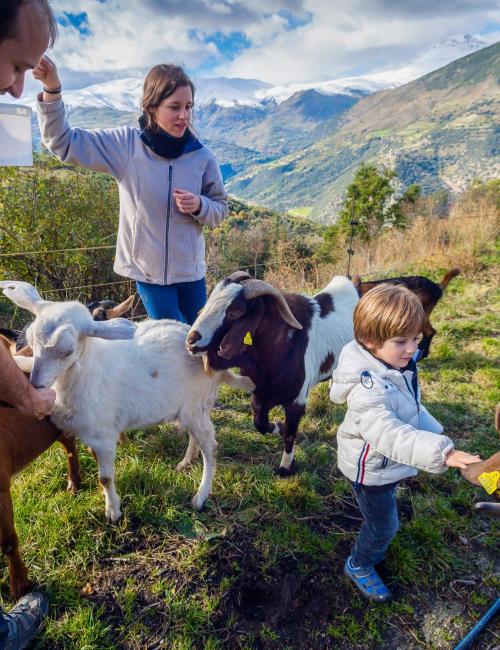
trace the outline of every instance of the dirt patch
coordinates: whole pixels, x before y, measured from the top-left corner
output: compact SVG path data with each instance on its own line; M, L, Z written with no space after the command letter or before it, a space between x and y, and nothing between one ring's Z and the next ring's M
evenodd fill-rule
M81 597L103 611L101 617L115 631L114 642L120 650L157 650L168 647L185 615L178 612L170 594L176 594L185 603L196 601L202 592L216 604L212 613L191 632L192 650L203 650L210 635L218 639L220 648L231 650L367 650L383 647L398 650L428 649L451 650L481 616L496 596L494 583L484 584L482 579L496 562L493 554L471 540L467 575L457 567L460 577L436 591L394 584L382 567L381 573L389 582L396 598L396 605L386 610L365 604L342 574L342 568L360 521L353 496L332 499L332 506L318 516L307 518L307 525L324 538L338 534L333 552L313 555L293 553L283 545L282 555L271 560L258 542L258 533L263 523L257 519L249 526L234 522L227 536L212 539L202 566L178 563L185 545L199 544L199 540L185 538L173 532L170 540L159 534L145 535L138 522L130 522L133 529L123 543L113 549L112 554L96 561ZM474 646L474 650L493 650L499 639L488 630ZM408 490L402 492L400 511L403 519L410 519L414 515Z

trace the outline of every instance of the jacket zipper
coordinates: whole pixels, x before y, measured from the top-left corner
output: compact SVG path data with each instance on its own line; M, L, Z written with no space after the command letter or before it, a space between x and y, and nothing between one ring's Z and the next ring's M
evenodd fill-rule
M417 396L410 387L410 386L404 374L402 374L404 380L408 390L413 397L414 397L417 409L418 421L420 427L420 410L418 401Z
M169 225L171 208L172 180L173 170L171 161L169 161L168 184L167 209L166 225L165 236L165 263L164 284L167 284L168 258L169 231Z

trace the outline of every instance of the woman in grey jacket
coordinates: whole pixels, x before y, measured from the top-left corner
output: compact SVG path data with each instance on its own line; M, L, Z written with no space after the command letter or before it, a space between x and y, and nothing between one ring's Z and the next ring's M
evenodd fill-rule
M43 142L60 160L114 175L119 187L120 211L114 271L120 275L136 280L139 293L150 318L171 318L192 324L206 299L205 278L205 244L202 230L204 225L217 226L227 215L227 198L218 164L212 152L199 142L190 129L195 87L181 67L173 65L157 65L146 75L141 106L143 113L139 121L139 129L128 127L94 130L70 128L66 119L56 65L44 55L32 74L43 83L43 92L38 97L37 109Z
M374 567L385 558L389 546L399 527L396 499L396 488L400 480L417 474L418 468L434 474L442 472L449 467L462 468L479 461L479 457L455 449L452 441L442 434L444 428L421 404L416 365L412 358L416 351L426 317L419 299L404 286L381 284L364 295L354 311L354 340L343 348L331 383L330 398L337 403L347 402L348 410L337 434L339 469L350 481L364 521L350 556L346 560L344 572L368 600L385 603L392 596Z

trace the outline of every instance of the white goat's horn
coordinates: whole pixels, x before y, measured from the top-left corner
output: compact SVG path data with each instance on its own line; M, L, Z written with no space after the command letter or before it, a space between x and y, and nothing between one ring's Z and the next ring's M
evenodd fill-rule
M246 272L238 270L227 277L226 280L236 283L240 283L246 280L252 279L251 278L251 276Z
M0 281L0 287L3 291L4 295L17 305L30 311L35 314L38 314L44 306L50 303L42 299L36 288L32 285L26 282L18 281Z
M303 329L302 325L296 319L290 309L283 295L277 288L270 284L261 280L251 279L243 283L244 291L244 297L249 300L264 295L269 295L275 297L278 311L284 320L291 326L297 329Z

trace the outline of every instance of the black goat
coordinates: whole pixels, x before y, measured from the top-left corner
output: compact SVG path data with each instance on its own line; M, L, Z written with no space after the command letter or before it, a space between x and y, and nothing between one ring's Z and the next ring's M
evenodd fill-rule
M427 317L423 332L423 338L419 345L421 353L420 358L423 359L429 355L431 342L436 332L430 321L430 315L437 303L442 297L444 290L452 279L461 273L459 269L452 269L443 278L439 284L432 281L424 276L411 276L383 279L362 282L359 275L354 276L353 280L360 297L376 286L383 283L397 284L401 284L405 286L418 296L422 304Z

